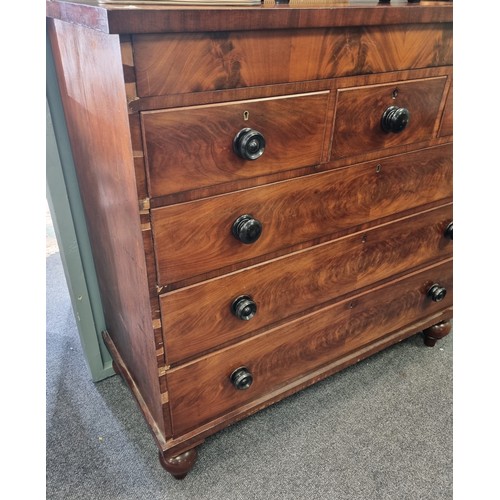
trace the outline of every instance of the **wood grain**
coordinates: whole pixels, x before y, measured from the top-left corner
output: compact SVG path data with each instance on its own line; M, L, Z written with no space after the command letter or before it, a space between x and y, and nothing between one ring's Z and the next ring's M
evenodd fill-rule
M149 190L152 197L270 173L313 164L321 162L324 142L329 91L315 93L184 108L162 111L141 113L144 132L144 140L149 178ZM253 128L264 136L266 143L264 154L256 160L243 160L233 150L233 140L237 133L244 128Z
M172 421L175 437L195 427L262 396L297 378L353 351L364 347L390 333L449 306L452 302L452 263L450 262L412 274L360 295L301 318L175 369L168 372L167 377L171 401ZM246 366L255 378L249 390L239 391L234 388L229 378L234 369ZM430 300L426 295L427 288L436 280L449 290L443 301L437 303Z
M275 30L287 28L304 28L338 26L351 26L435 23L451 23L453 18L452 2L440 2L435 6L426 1L417 6L402 3L374 6L374 0L368 0L363 3L357 2L351 5L347 2L333 6L305 6L267 5L236 8L220 6L209 8L205 7L142 5L140 9L130 9L128 5L103 5L94 0L46 0L47 17L58 18L67 22L88 27L108 33L150 33L173 32L224 31L233 29L246 30L256 30L260 29Z
M199 443L199 441L216 432L273 404L342 370L347 367L355 364L384 349L442 321L448 321L452 318L453 308L448 308L440 311L433 315L421 318L415 322L384 337L364 347L339 358L317 369L291 381L271 392L265 394L261 397L241 405L206 423L199 426L184 434L168 439L167 446L186 449Z
M381 281L395 275L441 259L449 258L452 253L452 242L444 237L444 230L452 218L452 207L449 205L359 233L224 276L162 295L160 299L165 342L169 366L178 363L184 359L218 348L222 345L289 317ZM249 295L257 304L257 313L250 321L242 321L232 314L230 307L233 300L240 295Z
M451 145L440 147L388 158L375 162L369 162L346 168L250 189L206 199L151 210L159 284L167 284L236 263L243 265L246 260L288 247L292 250L294 245L352 227L386 216L393 216L408 209L452 196L452 174ZM262 236L255 244L244 245L231 235L232 224L241 214L250 214L263 224Z
M301 167L248 177L241 176L222 182L193 189L189 191L180 191L151 198L151 206L160 206L181 202L246 188L257 185L300 176L317 171L341 167L375 158L380 155L380 150L366 151L355 156L328 160L330 153L330 143L332 134L334 106L338 89L367 86L373 87L380 85L409 80L423 80L429 78L445 77L447 81L451 80L452 67L442 67L403 71L396 73L384 73L319 81L235 89L209 92L139 99L133 102L132 109L129 102L129 111L135 113L141 110L150 110L152 105L168 109L175 108L176 104L184 106L195 106L225 102L229 102L264 99L289 95L326 91L330 92L326 122L322 163L306 167ZM384 150L384 156L387 156L439 144L450 142L450 137L441 138L436 135L440 120L436 120L436 133L431 137L423 141L389 146ZM444 95L437 115L441 116L445 101ZM168 158L168 153L166 149L163 156ZM445 93L448 85L445 85Z
M393 3L379 6L375 0L337 3L327 6L186 7L103 5L94 0L55 0L46 2L49 29L109 333L104 335L107 346L145 416L168 470L184 476L196 453L190 451L207 436L422 329L437 337L452 314L452 243L441 235L452 214L452 2ZM269 148L260 160L237 164L229 145L237 130L246 126L264 129ZM377 137L381 107L394 104L408 107L413 116L405 135ZM233 221L243 213L251 213L263 223L264 233L255 245L241 245L229 232ZM245 292L258 302L258 316L245 323L233 317L228 307L233 298ZM249 391L238 391L228 382L231 371L246 364L256 378ZM425 291L437 281L449 291L441 303L432 302ZM174 463L186 461L184 470L171 470ZM249 110L249 120L231 118ZM396 83L399 95L391 98Z
M448 65L452 63L452 41L450 25L441 24L373 27L299 30L259 31L245 31L148 35L136 35L133 40L138 95L142 97L166 94L176 94L324 79L352 75Z
M333 130L332 153L332 158L341 158L358 155L370 151L382 150L390 147L421 142L432 138L435 125L440 116L439 111L447 78L441 75L440 77L401 81L395 81L382 85L354 86L350 88L342 88L337 90L336 112ZM410 113L410 120L406 128L398 133L385 132L381 126L381 119L384 112L390 105L408 109Z
M149 307L146 267L138 209L133 156L118 36L110 37L88 29L54 20L48 22L48 30L56 63L59 85L93 254L107 329L158 427L164 432L163 415L159 394L155 347ZM105 111L113 109L112 116Z

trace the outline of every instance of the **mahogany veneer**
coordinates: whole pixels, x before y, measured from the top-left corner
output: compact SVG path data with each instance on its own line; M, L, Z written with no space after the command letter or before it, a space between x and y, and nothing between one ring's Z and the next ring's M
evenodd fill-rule
M317 164L321 162L325 136L327 107L330 91L208 105L147 112L141 114L144 133L144 141L151 196L158 196L229 181L243 177L248 178L298 167ZM242 128L257 128L266 137L266 153L258 162L250 163L234 154L231 140Z
M452 3L434 2L378 4L377 0L335 3L329 6L258 6L238 8L141 5L134 9L87 0L47 0L48 27L108 328L103 334L115 367L130 388L158 445L161 465L179 480L195 465L198 445L209 435L417 332L423 332L425 344L431 346L450 332L452 312Z

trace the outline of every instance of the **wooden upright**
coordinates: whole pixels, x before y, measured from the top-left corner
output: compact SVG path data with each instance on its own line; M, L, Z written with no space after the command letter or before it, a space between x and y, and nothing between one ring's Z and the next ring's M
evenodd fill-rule
M195 463L197 446L209 435L400 340L420 332L430 347L451 330L452 308L452 2L350 1L309 5L303 4L211 7L101 4L93 0L47 1L47 22L108 328L103 334L115 365L135 396L158 446L162 465L177 478L183 478Z

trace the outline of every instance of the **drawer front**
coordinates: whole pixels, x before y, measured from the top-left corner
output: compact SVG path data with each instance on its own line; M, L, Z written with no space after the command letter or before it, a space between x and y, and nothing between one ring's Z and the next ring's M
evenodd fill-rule
M447 76L436 77L405 81L396 81L392 83L338 88L332 147L332 158L342 158L398 146L413 144L428 140L436 135L435 129L438 124L439 113ZM405 112L409 118L406 127L400 130L404 125L403 121Z
M178 436L235 408L277 391L286 384L330 362L371 343L380 338L452 305L452 263L450 261L439 266L431 267L347 300L303 317L200 359L192 363L170 370L167 374L174 435ZM230 375L240 367L246 367L253 375L253 384L246 390L237 390L230 381ZM436 282L447 290L446 296L439 302L433 302L427 295L427 291Z
M164 285L228 266L346 229L452 196L452 145L448 145L360 164L354 166L201 200L151 210L159 283ZM261 237L251 244L244 244L232 234L232 228L242 215L250 215L262 224Z
M194 33L151 35L136 35L133 39L134 60L138 95L142 97L169 94L175 94L324 79L342 76L448 65L452 63L452 27L449 23L361 27L329 29L242 31L210 33Z
M416 267L450 257L452 253L452 242L443 233L452 219L452 205L443 207L362 232L218 278L162 295L160 299L164 336L168 363L172 364L196 355L298 313ZM251 313L241 309L246 303L250 307Z
M324 144L329 91L283 96L278 97L148 112L142 114L150 193L154 197L290 169L320 163ZM240 132L247 129L257 132L263 137L265 146L260 157L253 159L252 146L258 151L262 139L253 132ZM233 145L237 136L236 151Z

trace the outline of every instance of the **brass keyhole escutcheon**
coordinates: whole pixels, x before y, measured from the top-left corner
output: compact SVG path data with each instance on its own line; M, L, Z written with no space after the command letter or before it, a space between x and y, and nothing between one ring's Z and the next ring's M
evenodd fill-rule
M244 111L243 113L243 117L244 121L248 121L249 117L249 111Z

